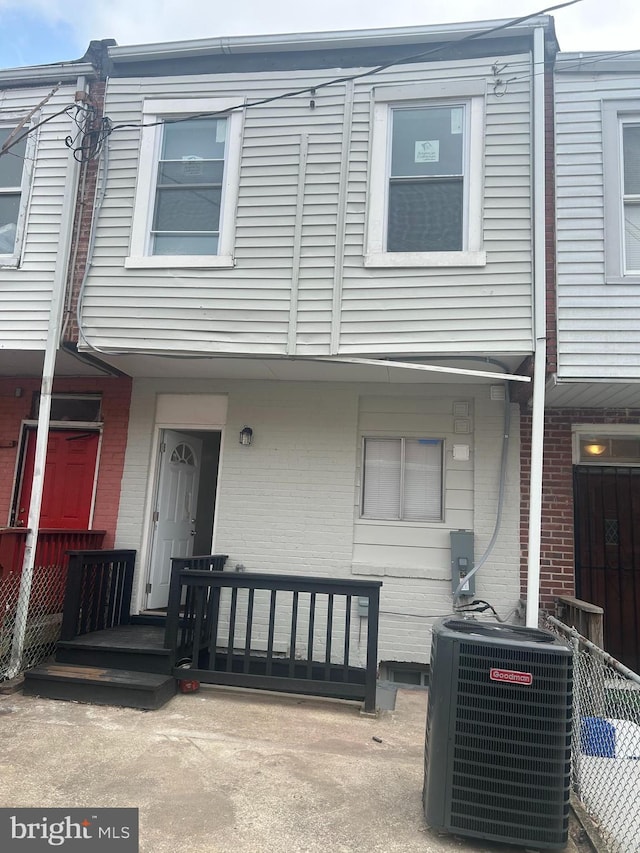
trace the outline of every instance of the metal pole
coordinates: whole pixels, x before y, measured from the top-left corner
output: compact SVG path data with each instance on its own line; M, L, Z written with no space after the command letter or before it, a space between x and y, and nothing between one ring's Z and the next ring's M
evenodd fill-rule
M24 650L28 611L34 572L35 554L39 528L49 431L51 403L56 357L60 342L62 315L66 290L67 275L75 208L75 203L80 163L75 159L73 150L69 150L56 261L52 285L52 292L49 323L45 347L38 416L33 477L27 523L28 530L24 553L20 587L16 608L16 615L8 674L8 678L14 678L20 672ZM77 82L76 91L84 91L86 83L82 76Z
M533 291L534 369L530 473L526 623L527 627L537 627L539 615L541 529L543 452L546 367L546 296L545 185L545 91L544 30L538 27L534 33L533 72L533 148L534 246Z

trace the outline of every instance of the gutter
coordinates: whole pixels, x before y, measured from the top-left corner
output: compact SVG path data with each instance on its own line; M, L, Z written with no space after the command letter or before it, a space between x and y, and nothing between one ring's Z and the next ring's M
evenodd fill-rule
M95 70L92 64L79 60L74 62L65 62L48 65L32 66L0 70L0 87L4 88L19 87L24 87L28 85L34 85L77 82L78 78L89 78L95 76Z
M206 39L124 46L114 46L109 49L109 58L116 64L120 62L139 62L203 56L250 53L285 52L402 45L422 43L426 44L465 38L508 23L510 18L486 21L424 26L354 30L350 31L278 34L259 36L231 36ZM551 20L549 16L541 15L499 31L490 33L490 38L511 37L515 34L529 33L537 28L548 26Z

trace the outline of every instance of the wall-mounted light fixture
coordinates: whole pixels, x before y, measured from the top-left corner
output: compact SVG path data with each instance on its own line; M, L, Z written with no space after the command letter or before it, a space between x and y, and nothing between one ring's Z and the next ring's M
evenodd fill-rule
M249 446L252 442L253 430L248 426L244 426L239 435L239 443L244 446Z
M599 456L605 453L607 449L608 445L597 440L589 440L584 444L583 448L585 452L589 455L595 456Z

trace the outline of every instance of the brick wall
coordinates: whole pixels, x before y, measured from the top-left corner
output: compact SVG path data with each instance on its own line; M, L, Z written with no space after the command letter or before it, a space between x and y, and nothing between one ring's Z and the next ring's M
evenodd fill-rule
M104 547L111 547L114 541L126 444L131 390L131 380L124 378L57 378L54 383L54 392L101 393L104 424L99 461L99 473L94 512L93 528L108 530ZM33 394L40 391L40 381L35 379L1 378L0 383L0 525L8 523L14 484L21 423L30 416ZM22 388L22 397L15 397L15 388Z
M574 562L574 512L573 493L572 424L592 424L596 425L640 423L640 410L557 409L548 411L545 416L542 503L540 598L543 606L550 605L556 595L575 595ZM526 586L531 444L531 414L527 412L521 415L521 482L522 486L521 507L521 576L522 596L526 596Z
M99 167L99 158L94 158L83 163L81 168L72 236L69 282L70 292L64 315L62 338L65 342L78 343L78 330L76 314L78 299L88 260L88 251ZM89 93L91 104L97 109L97 119L102 116L104 101L105 85L104 81L93 81L90 85Z

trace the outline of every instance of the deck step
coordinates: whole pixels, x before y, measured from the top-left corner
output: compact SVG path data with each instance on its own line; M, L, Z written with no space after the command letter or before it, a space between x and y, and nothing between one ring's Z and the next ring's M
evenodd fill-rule
M65 664L56 662L42 665L25 672L24 693L28 695L94 704L100 704L151 710L159 709L176 693L176 680L172 676L127 670Z
M168 675L171 673L171 652L163 646L164 632L161 627L144 625L127 625L79 636L71 640L61 640L57 643L55 656L57 663L107 668Z

